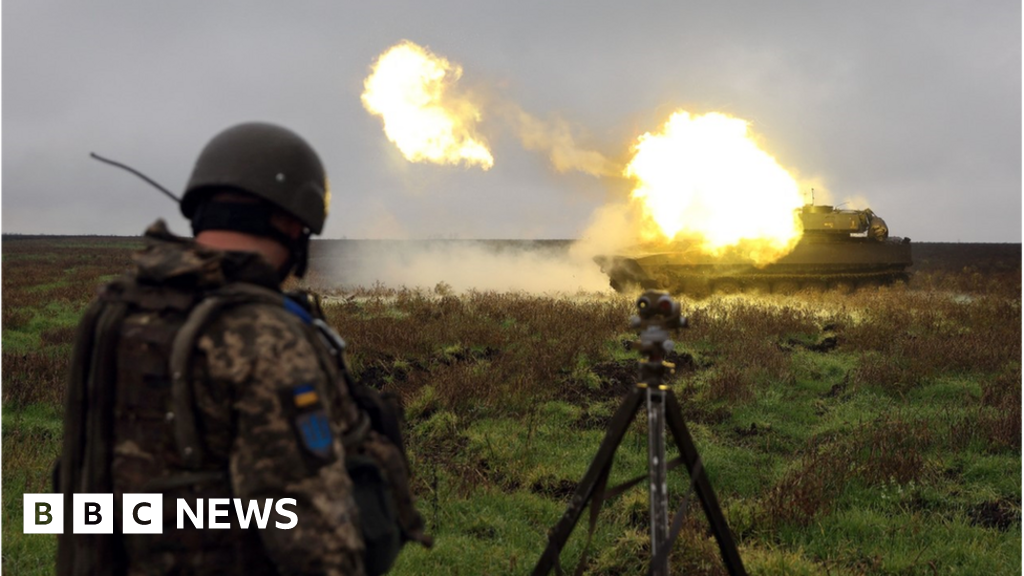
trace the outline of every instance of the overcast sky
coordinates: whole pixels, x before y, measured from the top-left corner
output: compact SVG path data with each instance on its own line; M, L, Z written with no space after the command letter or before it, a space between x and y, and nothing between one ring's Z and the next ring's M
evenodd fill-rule
M887 221L893 234L921 241L1021 242L1021 5L1020 0L788 2L548 2L422 2L254 1L4 0L2 24L3 104L2 225L7 233L138 234L155 218L164 216L178 233L188 231L174 204L132 176L87 158L90 150L130 164L179 192L202 145L220 129L245 120L280 122L303 135L319 151L332 180L333 202L324 237L569 238L582 233L594 209L623 191L621 184L580 174L555 174L545 157L522 149L515 137L482 124L496 161L492 170L408 164L383 135L379 119L367 115L360 102L361 85L375 57L401 39L412 40L464 67L463 83L544 118L562 117L580 134L579 142L621 158L639 133L657 130L673 110L721 111L750 120L765 147L789 170L821 180L836 196L862 197Z

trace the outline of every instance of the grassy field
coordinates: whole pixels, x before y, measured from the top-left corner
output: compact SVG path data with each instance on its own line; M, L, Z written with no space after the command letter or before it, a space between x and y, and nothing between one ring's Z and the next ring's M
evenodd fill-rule
M692 328L679 333L673 385L750 574L1020 574L1021 564L1021 266L1019 245L1015 256L985 261L966 257L943 265L942 249L928 252L909 284L845 293L715 297L682 303ZM633 299L625 296L587 295L553 297L503 293L455 294L443 285L428 291L378 288L331 295L328 321L348 340L356 371L369 383L400 395L408 418L407 438L420 507L438 544L430 551L409 547L400 558L394 574L523 574L532 570L571 494L596 451L611 414L635 380L637 355L628 350ZM15 574L51 574L55 543L53 536L21 534L22 493L49 491L49 470L60 446L63 381L75 322L99 283L127 268L133 241L72 238L3 239L2 402L3 571ZM639 487L604 506L590 552L586 574L642 574L649 554L647 495ZM725 574L700 509L690 515L671 557L674 574ZM646 470L646 421L633 423L617 455L610 482L628 479ZM574 566L585 540L585 519L562 557L564 567ZM673 509L689 483L684 472L669 474Z

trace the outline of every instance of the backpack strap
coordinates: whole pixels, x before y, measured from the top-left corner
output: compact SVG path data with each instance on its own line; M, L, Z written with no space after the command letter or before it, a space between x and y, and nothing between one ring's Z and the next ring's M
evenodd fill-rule
M200 440L195 418L191 381L195 346L200 335L219 314L227 308L243 304L256 303L284 306L286 301L282 294L253 284L231 283L209 292L193 310L174 338L169 364L171 375L172 397L172 410L167 416L173 423L175 441L179 455L184 465L189 468L198 469L203 461L204 447Z

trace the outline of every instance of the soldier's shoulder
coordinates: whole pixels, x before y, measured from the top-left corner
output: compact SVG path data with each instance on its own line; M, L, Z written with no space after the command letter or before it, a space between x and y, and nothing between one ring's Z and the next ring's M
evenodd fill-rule
M197 347L206 357L211 376L223 378L238 382L253 378L284 383L300 378L308 378L319 369L317 352L301 320L282 306L255 302L234 305L221 311L211 320L198 339Z
M142 238L143 246L131 254L132 265L129 274L136 281L151 286L172 287L181 290L190 290L203 291L223 285L227 282L223 269L224 251L197 244L194 240L178 236L170 232L164 220L158 220L147 228Z
M203 336L221 338L227 335L245 342L251 342L253 346L270 345L277 341L298 340L308 340L307 333L304 329L302 320L289 311L284 306L261 302L245 302L224 307L211 318L203 332Z

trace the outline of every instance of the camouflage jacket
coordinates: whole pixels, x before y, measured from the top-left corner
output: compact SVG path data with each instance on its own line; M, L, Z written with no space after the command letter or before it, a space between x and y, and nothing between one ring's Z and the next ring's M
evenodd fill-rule
M101 298L131 300L116 345L116 391L113 414L111 480L117 508L124 493L163 493L163 535L122 534L119 554L129 575L184 574L296 574L363 575L363 544L341 438L357 424L360 415L335 367L324 357L328 352L303 321L280 305L252 302L229 307L217 313L195 339L190 377L191 409L203 454L199 461L185 466L175 439L170 392L167 355L183 321L209 290L237 282L279 291L276 271L258 254L212 250L173 236L160 220L146 231L149 246L134 256L135 268L128 282L110 284ZM266 529L241 528L232 502L220 522L230 522L230 529L194 529L188 515L179 529L176 501L181 497L195 510L199 498L205 499L204 520L209 523L210 498L238 498L246 509L252 503L264 507L266 499L295 499L293 529L276 528L290 519L272 512ZM311 436L303 431L311 416L320 418L321 428Z

